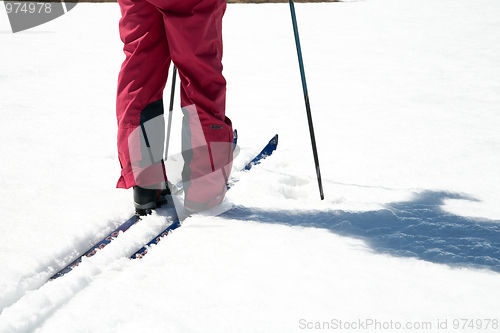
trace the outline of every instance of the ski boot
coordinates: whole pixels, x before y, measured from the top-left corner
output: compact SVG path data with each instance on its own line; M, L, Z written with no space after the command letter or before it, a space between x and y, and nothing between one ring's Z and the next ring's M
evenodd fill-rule
M142 216L150 214L152 210L163 205L167 203L167 196L171 194L168 184L166 182L157 184L157 188L145 188L138 186L133 186L133 193L134 203L136 215Z

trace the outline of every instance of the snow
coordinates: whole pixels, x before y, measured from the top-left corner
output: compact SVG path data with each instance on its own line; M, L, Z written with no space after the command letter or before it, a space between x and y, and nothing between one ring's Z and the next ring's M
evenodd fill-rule
M280 134L279 150L250 173L233 172L238 184L227 194L227 203L237 208L219 216L193 216L140 260L126 259L168 223L158 212L137 224L68 275L46 284L50 276L133 214L131 191L114 189L120 171L115 149L116 123L114 112L117 74L124 56L118 33L119 5L82 3L60 18L22 33L11 34L6 13L0 9L0 115L0 199L3 221L0 225L0 332L290 332L317 331L498 332L500 300L500 136L500 59L500 2L493 0L369 0L338 3L295 4L326 198L319 199L288 4L229 4L224 21L224 73L228 82L227 111L239 133L241 151L234 164L237 171L276 133ZM170 152L180 150L180 108L175 108Z

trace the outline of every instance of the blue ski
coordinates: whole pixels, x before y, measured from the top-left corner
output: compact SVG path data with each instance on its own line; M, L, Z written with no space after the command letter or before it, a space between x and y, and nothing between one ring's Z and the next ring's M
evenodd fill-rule
M138 215L134 215L99 242L64 268L52 276L50 279L51 280L55 279L68 273L71 271L81 263L83 257L91 257L95 255L98 251L106 246L119 235L120 232L124 232L127 230L138 221L141 219Z
M55 279L68 273L71 271L81 263L83 257L91 257L95 255L97 251L105 247L118 236L120 232L126 232L129 228L140 220L140 216L134 215L118 227L103 239L62 269L53 275L50 279L51 280ZM249 170L254 165L260 163L260 161L270 155L276 148L278 141L278 135L276 135L256 157L246 166L244 170ZM132 257L134 258L139 257L140 253L144 253L147 252L146 247L150 245L155 244L163 237L167 235L172 230L180 226L180 223L175 215L175 221L168 227L164 230L144 247L139 250ZM235 131L235 137L234 144L236 146L237 134Z

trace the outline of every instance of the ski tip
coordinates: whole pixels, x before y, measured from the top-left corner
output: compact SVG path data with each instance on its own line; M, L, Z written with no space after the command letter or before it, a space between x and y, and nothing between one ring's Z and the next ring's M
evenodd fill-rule
M273 145L277 145L278 143L278 134L276 134L269 142L269 144Z
M237 130L235 128L233 131L233 150L234 152L237 146L238 136Z

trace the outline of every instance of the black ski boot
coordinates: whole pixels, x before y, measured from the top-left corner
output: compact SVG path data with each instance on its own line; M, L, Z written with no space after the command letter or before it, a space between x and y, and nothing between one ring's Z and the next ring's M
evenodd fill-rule
M145 188L137 186L133 186L133 191L134 203L136 214L142 216L150 214L152 210L163 205L167 203L167 195L171 195L168 185L165 183L156 184L158 188Z

